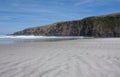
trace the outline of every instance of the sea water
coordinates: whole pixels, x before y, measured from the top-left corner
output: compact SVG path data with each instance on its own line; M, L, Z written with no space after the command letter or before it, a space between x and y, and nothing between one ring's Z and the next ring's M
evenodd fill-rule
M52 41L65 40L70 40L83 38L85 37L79 36L33 36L35 35L27 36L24 35L20 36L6 35L0 35L0 44L12 44L17 43L30 42L39 42L48 41Z

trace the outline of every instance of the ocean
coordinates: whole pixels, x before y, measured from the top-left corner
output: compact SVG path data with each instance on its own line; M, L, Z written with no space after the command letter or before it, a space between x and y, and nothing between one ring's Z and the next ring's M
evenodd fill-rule
M84 38L86 37L78 36L32 36L34 35L30 36L22 36L24 35L20 36L16 36L10 35L11 36L5 35L0 35L0 44L12 44L17 43L30 42L37 42L50 41L54 41L67 40L71 40Z

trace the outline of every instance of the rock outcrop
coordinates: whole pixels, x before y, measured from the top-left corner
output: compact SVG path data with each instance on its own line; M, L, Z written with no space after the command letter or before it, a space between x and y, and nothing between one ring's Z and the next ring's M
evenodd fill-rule
M48 25L37 27L36 27L25 29L21 31L16 32L12 35L38 35L53 36L88 36L92 37L90 36L95 37L120 37L120 13L116 13L118 14L112 14L100 16L97 16L89 17L79 20L72 21L60 22Z

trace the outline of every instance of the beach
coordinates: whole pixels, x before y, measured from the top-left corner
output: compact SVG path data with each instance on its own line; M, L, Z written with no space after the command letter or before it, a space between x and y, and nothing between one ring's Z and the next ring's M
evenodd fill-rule
M0 45L0 77L119 77L120 75L120 38L92 38L90 39L81 39L69 40L53 41L33 42L18 43L12 44L8 44Z

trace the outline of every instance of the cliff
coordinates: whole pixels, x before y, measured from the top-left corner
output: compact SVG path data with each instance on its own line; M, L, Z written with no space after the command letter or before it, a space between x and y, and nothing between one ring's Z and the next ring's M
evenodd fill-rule
M120 37L120 13L115 13L117 14L112 14L100 16L97 16L89 17L79 20L72 21L60 22L48 25L37 27L36 27L25 29L21 31L16 32L12 35L40 35L55 36L85 36L100 37Z

